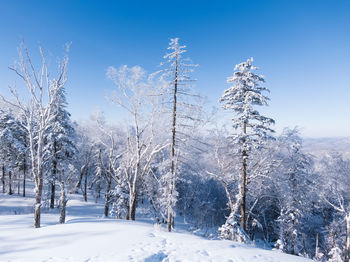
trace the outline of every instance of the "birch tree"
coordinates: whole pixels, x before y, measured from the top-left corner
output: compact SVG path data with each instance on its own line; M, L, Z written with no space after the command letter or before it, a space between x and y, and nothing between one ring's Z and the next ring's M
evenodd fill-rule
M56 77L51 76L43 49L39 48L41 59L41 65L39 69L35 68L34 64L27 48L22 41L22 43L18 51L19 59L15 66L10 68L24 83L27 91L26 97L28 97L28 101L22 101L15 86L9 88L15 100L9 100L2 96L1 97L4 101L21 111L25 119L25 129L28 134L32 174L35 182L34 228L40 228L40 212L43 188L43 169L45 161L43 156L44 138L49 124L52 111L59 92L63 88L67 81L67 77L68 55L66 54L62 60L58 62L58 68Z

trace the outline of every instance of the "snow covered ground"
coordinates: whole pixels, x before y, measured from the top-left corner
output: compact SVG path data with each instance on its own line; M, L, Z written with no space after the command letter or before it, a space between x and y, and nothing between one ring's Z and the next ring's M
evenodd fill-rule
M68 203L67 218L67 224L57 224L58 218L57 211L42 214L42 227L38 229L33 228L33 215L29 213L33 202L32 198L23 198L15 195L11 196L0 194L0 261L45 261L49 262L60 261L82 261L86 262L101 261L192 261L215 261L252 262L256 261L267 262L273 262L277 261L286 262L311 261L302 258L240 244L230 241L208 240L180 230L169 233L162 227L152 224L150 220L141 222L102 218L103 205L92 202L83 202L80 195L70 195L71 199Z

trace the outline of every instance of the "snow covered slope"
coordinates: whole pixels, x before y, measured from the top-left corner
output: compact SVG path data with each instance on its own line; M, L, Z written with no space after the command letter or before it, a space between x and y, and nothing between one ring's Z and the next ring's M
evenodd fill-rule
M33 229L33 214L24 214L28 209L28 204L31 200L15 196L0 195L0 261L85 261L149 261L225 261L242 262L267 261L271 262L278 261L284 262L311 261L306 259L244 245L229 241L211 240L204 239L185 232L166 232L164 228L153 225L149 221L141 222L99 218L103 209L102 205L79 200L79 196L75 196L68 203L68 215L66 224L57 224L58 217L57 213L48 213L42 214L42 227L38 229Z

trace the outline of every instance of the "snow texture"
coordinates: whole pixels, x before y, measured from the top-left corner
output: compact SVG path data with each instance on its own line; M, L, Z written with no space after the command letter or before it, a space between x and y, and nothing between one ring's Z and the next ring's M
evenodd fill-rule
M27 214L31 211L32 199L0 194L0 237L1 241L0 256L0 261L44 261L48 262L75 261L93 262L102 261L222 261L247 262L263 261L275 262L279 261L286 262L310 261L310 260L273 251L261 249L231 241L223 240L208 240L191 234L180 229L169 234L163 226L153 225L150 220L139 218L140 222L102 218L104 205L90 202L83 202L81 195L71 195L67 207L67 224L58 224L58 215L56 211L48 213L42 212L42 228L33 229L33 214Z

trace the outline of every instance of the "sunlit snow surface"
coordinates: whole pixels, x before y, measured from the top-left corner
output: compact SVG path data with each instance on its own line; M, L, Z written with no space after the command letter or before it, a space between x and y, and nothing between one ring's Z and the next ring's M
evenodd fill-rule
M33 228L33 215L27 212L31 212L32 198L25 198L0 194L0 261L82 261L86 262L99 261L188 261L224 261L243 262L266 261L270 262L279 261L283 262L312 261L306 259L244 245L229 241L209 240L196 236L179 229L175 232L167 233L163 227L153 225L151 221L137 222L102 218L103 205L92 202L83 202L80 195L71 195L68 203L67 224L57 224L58 218L57 211L42 214L42 227L38 229Z

